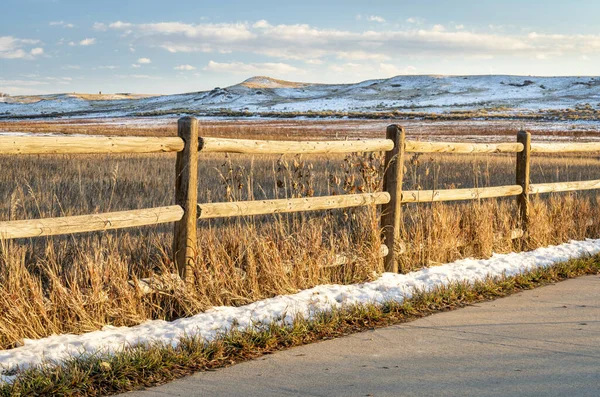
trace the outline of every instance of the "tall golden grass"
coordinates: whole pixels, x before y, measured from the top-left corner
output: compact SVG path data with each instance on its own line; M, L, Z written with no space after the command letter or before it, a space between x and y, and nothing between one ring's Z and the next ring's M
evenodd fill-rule
M380 245L379 215L376 208L355 209L205 221L199 222L199 249L193 288L186 288L172 275L171 250L172 226L164 225L99 233L0 242L0 349L18 346L24 338L38 338L55 333L78 333L97 329L105 325L133 325L149 319L172 319L197 313L213 305L237 305L326 283L353 283L373 279L384 270L377 251ZM0 156L0 220L38 218L160 206L174 203L174 155L120 155L114 156ZM529 240L511 239L511 231L517 227L515 199L485 200L461 203L412 204L405 206L402 253L399 257L401 269L407 271L469 257L487 257L494 252L510 252L600 235L600 201L594 192L534 196ZM312 196L381 190L382 157L378 154L339 156L257 156L201 154L199 200L206 202ZM405 189L434 189L514 184L514 155L417 155L406 158ZM536 156L532 165L533 182L598 179L600 160L596 157L571 156ZM228 135L257 136L259 131L255 125L246 132L236 125ZM336 265L336 254L345 254L349 262ZM294 130L293 137L303 136L303 130ZM148 283L154 292L143 293ZM212 128L200 134L215 135Z

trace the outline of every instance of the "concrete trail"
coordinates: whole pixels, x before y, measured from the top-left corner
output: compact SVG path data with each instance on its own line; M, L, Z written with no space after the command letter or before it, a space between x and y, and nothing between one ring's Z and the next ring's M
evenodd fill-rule
M194 396L425 396L600 396L600 276L587 276L524 292L491 302L486 302L455 311L437 314L413 322L295 348L217 371L199 373L160 387L124 394L125 397Z

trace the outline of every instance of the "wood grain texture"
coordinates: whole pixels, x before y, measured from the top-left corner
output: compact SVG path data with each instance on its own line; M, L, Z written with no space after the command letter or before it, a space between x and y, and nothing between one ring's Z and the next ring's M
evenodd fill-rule
M184 215L181 220L174 225L173 250L174 260L180 276L189 286L193 281L193 273L190 269L195 263L198 254L197 247L197 203L198 181L198 119L191 117L183 117L178 120L178 136L186 143L183 151L177 153L175 183L175 202L184 209Z
M503 197L520 195L523 192L521 186L515 185L510 186L504 186L480 188L464 189L427 190L406 191L402 192L402 203L414 203L435 202L444 201L467 200L473 200L485 198Z
M133 137L111 136L70 136L0 136L0 154L93 154L116 153L154 153L177 152L183 150L184 144L183 139L176 137Z
M184 211L179 205L172 206L116 212L97 214L43 219L10 221L0 222L0 239L12 239L77 233L108 230L173 222L180 220L183 216Z
M257 140L233 139L202 137L200 140L199 146L203 152L218 152L235 153L258 154L308 154L331 153L343 153L362 152L385 151L393 149L393 142L386 139L355 140L349 141L279 141Z
M527 232L529 223L530 203L529 204L530 181L531 148L531 134L526 131L520 131L517 135L517 141L522 144L523 144L524 150L516 155L516 184L522 188L522 192L517 198L517 203L519 210L519 222L521 229Z
M384 269L388 272L397 273L399 268L396 258L397 250L400 240L400 234L402 218L402 187L404 167L405 145L405 132L403 128L395 124L387 127L386 133L386 137L390 140L394 142L394 149L385 153L384 174L384 181L383 190L390 194L390 201L382 207L381 226L384 242L388 248L388 254L384 260Z
M408 141L406 143L406 152L415 153L513 153L523 151L523 145L519 143L507 143L489 144L467 143L445 142L430 142Z
M555 192L559 192L576 191L583 190L600 189L600 180L589 180L585 181L559 182L555 183L533 184L529 185L529 190L530 194L550 193Z
M531 153L575 153L596 152L600 152L600 143L596 142L591 142L587 143L531 143Z
M284 213L322 210L353 207L387 203L390 199L390 195L385 192L379 192L372 193L331 196L285 199L247 201L215 203L204 203L198 204L198 219L206 219L228 217Z

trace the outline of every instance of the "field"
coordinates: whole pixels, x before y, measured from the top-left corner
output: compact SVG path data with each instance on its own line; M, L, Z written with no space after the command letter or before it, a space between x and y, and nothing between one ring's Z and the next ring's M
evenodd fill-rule
M196 286L185 290L171 275L174 271L171 261L172 225L82 235L0 242L0 349L18 346L24 338L38 338L54 333L78 333L97 329L105 325L132 325L150 319L171 319L192 314L214 305L238 305L327 283L354 283L376 278L383 270L377 251L381 241L376 208L359 209L200 222ZM169 205L173 203L175 155L60 156L0 156L0 220L29 219ZM520 251L576 239L600 236L600 197L593 192L535 196L528 245L510 235L517 226L515 199L484 200L465 203L406 205L400 263L403 272L467 257L487 258L494 252ZM254 156L209 154L201 156L199 197L201 202L312 196L381 190L382 160L381 155L323 156ZM434 189L514 184L514 155L487 155L416 155L406 159L405 189ZM200 134L206 136L283 139L306 139L383 137L387 121L343 120L332 121L246 120L204 120ZM123 122L117 119L100 122L92 120L18 122L0 122L0 130L13 132L139 135L176 135L174 119ZM522 123L477 121L459 123L410 121L405 123L409 139L472 141L513 141ZM538 156L533 157L531 179L537 183L576 180L599 179L600 156ZM535 140L596 141L600 136L594 125L579 124L530 124ZM144 294L138 283L129 281L152 276L155 293ZM344 265L335 261L340 253L351 259Z

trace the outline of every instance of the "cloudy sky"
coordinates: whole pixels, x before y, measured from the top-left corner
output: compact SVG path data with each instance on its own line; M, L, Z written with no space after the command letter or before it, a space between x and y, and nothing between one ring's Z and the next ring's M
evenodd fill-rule
M266 75L287 80L329 83L354 82L403 74L509 74L532 75L600 75L600 1L456 0L331 1L321 0L286 1L114 0L89 1L73 0L0 0L0 91L14 95L65 92L104 92L171 93L197 91L234 84L254 75Z

